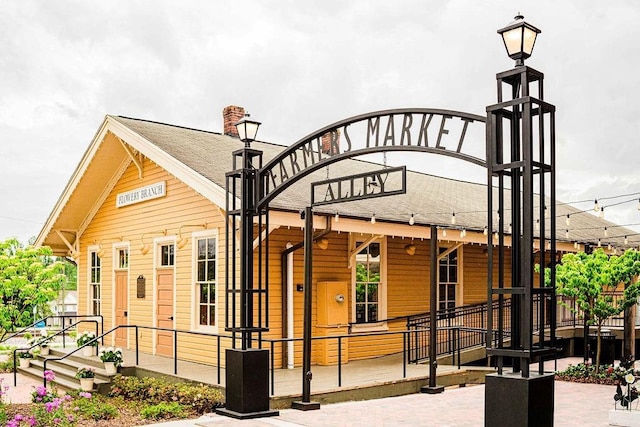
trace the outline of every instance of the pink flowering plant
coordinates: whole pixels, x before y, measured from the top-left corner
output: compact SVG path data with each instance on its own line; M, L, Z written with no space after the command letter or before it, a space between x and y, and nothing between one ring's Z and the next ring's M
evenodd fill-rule
M55 380L55 374L52 370L48 370L44 372L44 376L45 380L49 383L49 388L42 385L37 386L31 394L33 403L49 403L59 397L56 385L53 381Z

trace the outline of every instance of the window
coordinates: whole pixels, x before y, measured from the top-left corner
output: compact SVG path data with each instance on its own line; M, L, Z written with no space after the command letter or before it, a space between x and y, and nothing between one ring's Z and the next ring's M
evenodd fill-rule
M446 255L440 258L439 265L439 278L438 301L438 310L454 309L456 305L456 290L458 283L458 250L456 249L450 252ZM440 248L439 251L441 255L448 250L448 248Z
M120 269L127 269L129 264L129 252L127 248L122 248L124 249L117 249L117 268Z
M216 267L217 239L213 237L197 238L196 279L196 289L198 296L198 325L203 326L216 326L216 305L217 301L216 294L216 275L217 269Z
M383 286L381 270L382 259L381 243L378 241L373 241L359 251L355 257L355 278L354 282L355 310L355 324L374 323L385 319L381 318L382 311L380 306L382 299L382 286ZM364 242L356 242L356 248L360 247Z
M167 267L174 266L175 248L174 244L161 244L160 247L160 267Z
M96 251L90 251L90 285L89 283L90 294L91 314L96 315L101 315L101 260Z

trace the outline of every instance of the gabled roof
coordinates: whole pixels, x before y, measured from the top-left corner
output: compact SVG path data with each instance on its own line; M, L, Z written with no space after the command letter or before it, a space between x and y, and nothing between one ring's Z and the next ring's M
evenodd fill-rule
M108 115L97 132L36 240L36 245L49 245L58 256L69 252L67 242L73 244L76 230L80 235L128 165L142 154L223 209L225 205L225 174L232 169L232 152L244 146L238 139L222 134L137 119ZM451 213L456 212L456 228L482 231L487 223L486 203L487 197L486 186L407 170L407 194L349 202L345 204L320 206L315 211L332 215L337 212L342 216L369 219L375 212L377 220L406 223L413 212L416 224L450 227ZM622 246L623 236L636 233L559 202L557 208L557 240L565 240L565 228L570 232L570 241L596 244L605 226L612 236L604 242ZM286 190L270 203L271 210L299 211L310 203L310 183L332 177L337 177L381 169L382 165L355 159L342 161L322 170L314 172ZM265 163L287 147L263 142L253 142L251 147L263 151ZM571 226L566 226L563 219L571 214ZM505 223L511 222L507 211Z

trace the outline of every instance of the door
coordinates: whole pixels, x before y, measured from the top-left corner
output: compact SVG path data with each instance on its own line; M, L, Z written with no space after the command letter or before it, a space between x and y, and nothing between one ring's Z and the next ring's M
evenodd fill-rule
M157 272L157 308L156 312L157 318L157 327L164 328L173 329L174 325L173 316L173 290L174 274L173 269L159 269ZM156 354L167 356L173 356L173 333L170 331L157 331Z
M115 325L128 325L128 271L115 271ZM127 328L118 328L115 333L115 345L118 347L127 347Z

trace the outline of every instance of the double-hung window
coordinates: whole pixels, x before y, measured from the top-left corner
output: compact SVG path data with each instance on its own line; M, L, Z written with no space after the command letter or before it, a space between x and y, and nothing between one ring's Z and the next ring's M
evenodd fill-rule
M217 310L218 306L217 295L217 268L218 264L217 255L217 237L214 235L199 235L195 234L194 240L195 250L195 292L197 305L196 310L197 316L196 327L201 328L215 328L217 324Z
M101 315L101 260L96 251L90 251L90 273L89 286L90 292L89 296L90 300L90 312L94 315Z
M353 280L352 285L353 312L352 321L357 325L375 325L386 320L386 305L385 262L386 246L383 239L375 239L368 241L354 240L354 250L357 251L352 259Z

